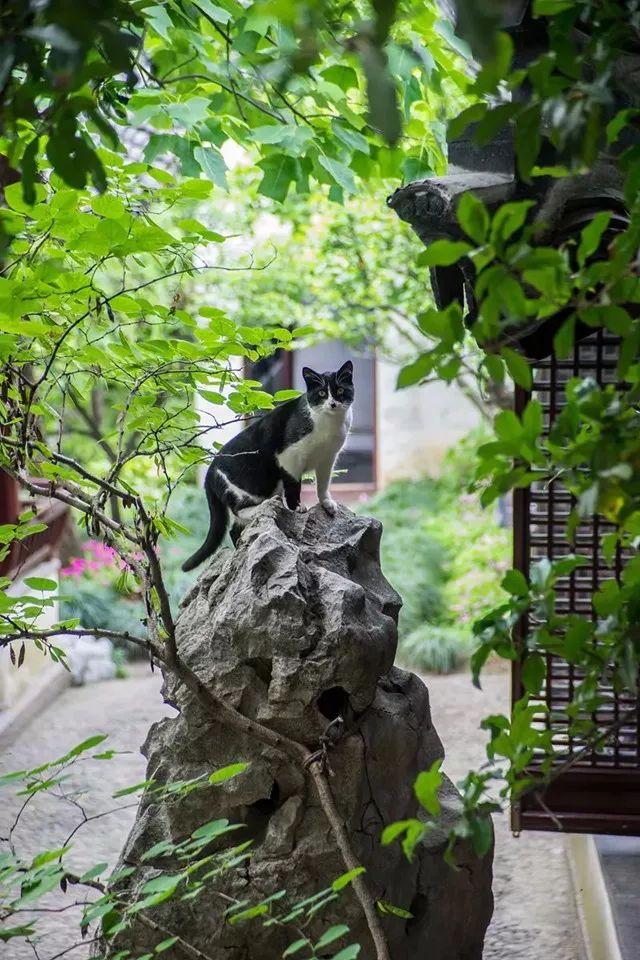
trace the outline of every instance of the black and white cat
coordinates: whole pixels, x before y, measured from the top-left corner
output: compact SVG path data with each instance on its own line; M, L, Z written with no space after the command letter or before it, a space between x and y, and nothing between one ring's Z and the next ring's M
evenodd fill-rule
M218 548L226 532L229 509L235 518L230 537L235 543L244 525L250 521L260 503L282 490L288 508L301 512L307 509L300 504L301 478L306 471L315 470L318 500L329 515L335 515L336 505L328 491L334 463L347 438L352 419L351 406L354 398L353 363L347 360L337 372L320 374L305 366L302 371L307 389L305 394L281 404L252 423L224 446L215 456L206 476L205 488L210 514L210 526L206 540L199 550L184 563L182 569L188 571L199 565Z

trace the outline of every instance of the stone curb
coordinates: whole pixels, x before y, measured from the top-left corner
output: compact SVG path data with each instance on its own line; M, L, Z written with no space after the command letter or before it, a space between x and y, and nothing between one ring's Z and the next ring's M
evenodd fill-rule
M584 960L622 960L620 949L610 902L593 836L584 834L575 834L567 837L567 851L584 949Z
M28 724L44 711L72 682L72 676L68 671L55 664L35 680L29 687L14 706L5 711L0 712L0 753L4 753L11 745Z

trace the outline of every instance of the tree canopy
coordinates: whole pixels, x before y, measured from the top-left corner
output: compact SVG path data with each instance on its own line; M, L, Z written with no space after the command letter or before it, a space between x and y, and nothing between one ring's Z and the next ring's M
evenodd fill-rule
M121 557L146 599L146 634L133 639L201 696L198 677L181 661L157 543L180 529L166 514L167 496L201 457L203 437L212 438L223 417L243 418L280 400L238 373L238 358L257 360L279 347L291 350L306 332L301 302L294 318L272 315L273 297L304 300L290 275L284 295L268 277L269 252L225 254L236 221L226 196L239 150L247 167L246 202L284 213L296 231L302 223L312 240L314 197L336 206L317 248L335 283L334 297L315 289L322 316L316 330L330 331L342 299L354 295L352 336L371 336L367 317L406 313L411 356L398 377L401 389L436 376L450 382L467 372L482 393L488 381L531 387L531 369L519 347L519 331L563 313L554 344L558 357L567 356L581 330L603 328L621 339L615 384L577 376L567 383L566 404L547 436L542 405L532 398L519 413L502 410L494 416L494 437L479 449L475 484L486 506L508 491L561 480L573 498L567 533L598 512L611 526L601 538L610 573L595 591L592 614L563 613L557 602L557 581L590 562L578 553L534 566L529 582L515 569L504 576L504 601L475 624L474 680L490 655L522 661L525 692L508 714L487 717L487 764L462 782L463 811L451 831L450 858L458 838L472 838L479 855L492 843L489 814L565 769L537 700L548 654L573 663L580 677L565 708L571 731L595 751L615 728L599 731L592 719L611 689L636 695L640 644L640 438L639 205L638 96L626 83L619 64L638 49L638 15L634 3L536 0L530 13L540 26L540 49L529 63L514 62L513 38L501 29L503 4L460 2L456 34L435 3L237 3L233 1L34 3L5 4L0 74L4 263L0 280L0 464L29 494L58 498ZM436 241L411 264L411 271L471 263L473 316L456 300L444 308L418 309L416 288L385 275L364 276L377 235L361 255L350 231L374 201L380 211L389 185L445 171L445 133L454 138L473 122L475 139L486 144L504 127L513 132L520 185L556 179L561 188L609 163L619 177L625 221L609 234L615 205L602 209L573 237L551 242L535 200L516 197L493 212L469 192L456 208L461 239ZM54 659L65 659L56 637L82 627L74 621L39 630L37 616L51 601L55 583L32 583L29 596L11 596L1 581L0 640L20 663L27 641ZM408 856L439 811L437 764L414 785L425 818L388 825L381 842L402 841ZM274 743L274 733L210 698L206 709L305 764L309 759L301 745ZM347 851L344 862L370 924L378 958L386 956L367 887ZM69 441L78 419L103 452L89 464ZM2 548L37 531L30 511L0 530ZM340 845L327 778L311 764L312 777ZM207 276L206 296L193 303L177 281ZM215 278L240 272L238 291L221 303ZM203 424L193 408L196 392L221 412ZM527 613L533 626L519 643L513 629ZM623 571L615 566L619 549L629 558ZM303 292L315 291L313 269ZM25 865L14 863L13 883Z

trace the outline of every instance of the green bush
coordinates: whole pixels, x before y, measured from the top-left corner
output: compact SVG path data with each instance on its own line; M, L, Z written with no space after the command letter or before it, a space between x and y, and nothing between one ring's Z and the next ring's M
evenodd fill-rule
M381 547L382 566L387 578L402 596L403 604L399 619L399 632L401 637L406 636L426 621L438 622L445 614L444 588L446 575L446 563L443 549L438 540L426 530L426 520L437 507L437 490L431 480L424 479L416 482L410 481L397 482L359 508L359 512L374 517L382 522L384 530Z
M419 671L445 674L453 671L464 663L470 652L470 639L467 633L456 626L439 625L431 623L423 623L410 633L400 638L398 649L398 659L402 664Z
M382 565L386 576L404 599L399 621L399 659L402 664L417 670L447 672L459 666L473 649L471 625L489 604L498 604L501 595L500 580L509 563L510 533L499 526L493 512L482 510L476 496L466 491L473 472L473 450L484 438L479 431L456 445L445 458L441 477L397 482L359 508L360 512L379 518L384 526L381 550Z

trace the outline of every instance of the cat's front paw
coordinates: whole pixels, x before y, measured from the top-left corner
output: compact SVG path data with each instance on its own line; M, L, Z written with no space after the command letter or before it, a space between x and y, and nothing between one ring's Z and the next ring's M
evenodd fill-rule
M308 508L305 504L299 503L295 508L295 512L302 514L306 513L308 509Z
M326 497L321 501L321 505L328 514L328 515L333 517L336 513L338 506L336 502L330 497Z

